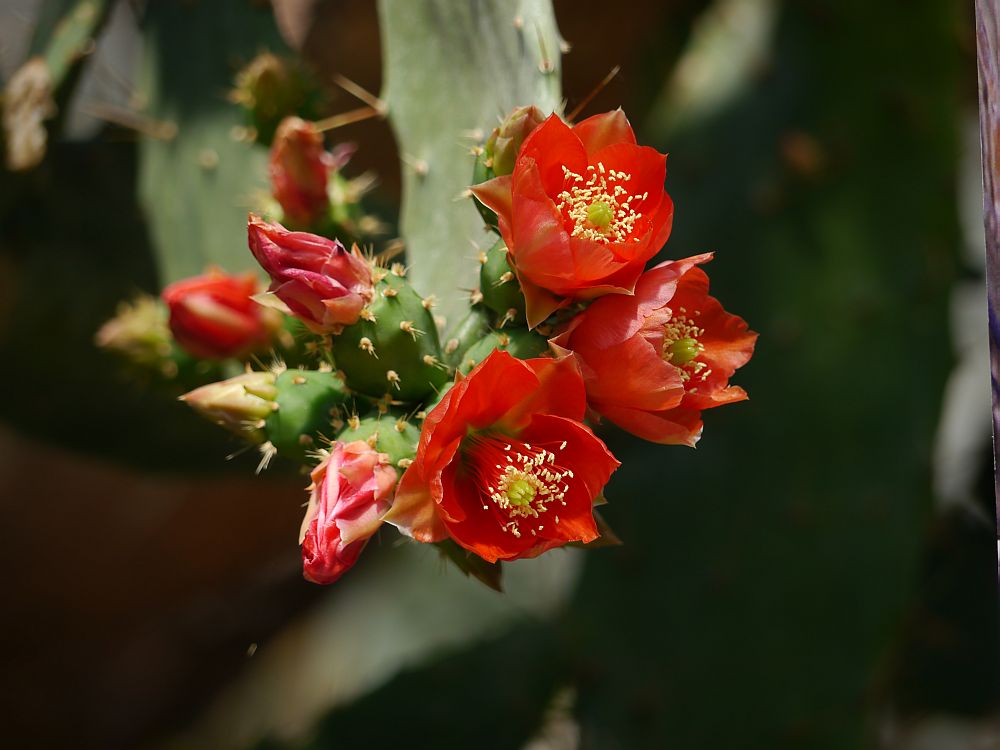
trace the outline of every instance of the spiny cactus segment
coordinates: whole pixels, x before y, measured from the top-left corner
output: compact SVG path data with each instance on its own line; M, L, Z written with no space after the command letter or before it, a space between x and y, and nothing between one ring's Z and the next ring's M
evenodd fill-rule
M503 240L498 240L491 248L480 256L481 267L480 274L480 290L483 300L483 305L494 313L496 327L504 329L511 327L526 325L525 312L525 299L517 279L508 261L507 248Z
M365 441L371 448L387 455L391 464L403 471L413 460L420 434L420 430L415 415L391 408L384 411L377 410L363 417L355 416L348 418L345 429L336 437L340 442L348 443L357 440Z
M519 359L527 359L545 355L549 348L547 339L535 332L524 328L513 328L509 329L491 331L465 352L457 369L462 375L466 374L495 350L505 351Z
M319 447L321 438L331 439L336 435L335 425L344 421L345 413L351 394L340 373L298 369L288 369L275 376L273 408L265 418L261 430L280 455L304 463L309 454Z
M448 368L444 362L435 321L429 307L405 279L405 270L397 265L390 269L375 267L373 271L375 281L372 301L365 307L358 322L344 328L340 335L333 338L333 355L338 367L345 373L348 385L359 392L376 398L385 395L404 402L417 402L440 389L448 378Z

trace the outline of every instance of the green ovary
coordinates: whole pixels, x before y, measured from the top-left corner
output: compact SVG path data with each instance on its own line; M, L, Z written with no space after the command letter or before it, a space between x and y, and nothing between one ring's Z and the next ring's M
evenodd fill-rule
M601 229L605 229L610 225L614 218L614 212L611 207L605 201L595 201L586 208L586 216L587 222L593 226Z
M684 338L676 340L670 345L668 350L670 354L670 363L677 366L682 366L692 361L699 353L701 349L696 339L690 338Z
M509 483L506 489L506 495L511 506L525 506L531 503L536 495L537 491L531 483L524 479L515 479Z

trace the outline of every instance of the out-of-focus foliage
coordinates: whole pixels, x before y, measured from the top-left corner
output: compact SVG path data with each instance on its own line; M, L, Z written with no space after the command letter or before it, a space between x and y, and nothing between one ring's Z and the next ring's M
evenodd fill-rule
M218 264L231 273L255 267L245 243L245 221L256 194L267 195L267 152L252 141L247 114L228 100L227 93L233 88L237 71L263 49L283 50L269 9L251 7L243 0L222 0L210 3L151 2L145 17L145 49L139 87L147 98L145 113L168 130L159 137L144 137L140 144L140 195L150 227L162 284L202 272L207 264Z

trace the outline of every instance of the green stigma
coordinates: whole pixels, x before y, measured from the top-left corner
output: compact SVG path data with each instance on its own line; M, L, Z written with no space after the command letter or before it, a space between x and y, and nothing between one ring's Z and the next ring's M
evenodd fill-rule
M671 364L678 366L682 366L692 361L700 352L702 348L696 339L692 338L683 338L675 341L669 346L668 351L670 355L669 360Z
M586 208L586 218L588 223L595 227L602 229L606 229L611 223L614 218L614 213L611 207L605 201L595 201Z
M530 504L535 497L537 492L535 487L531 483L524 479L519 478L513 480L507 485L506 490L507 499L511 506L524 506Z

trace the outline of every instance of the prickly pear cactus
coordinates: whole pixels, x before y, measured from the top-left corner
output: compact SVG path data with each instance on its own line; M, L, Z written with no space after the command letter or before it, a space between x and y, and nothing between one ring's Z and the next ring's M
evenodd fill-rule
M542 356L549 348L548 342L545 337L525 328L512 328L508 330L492 331L465 352L458 367L459 373L466 374L493 351L499 349L507 352L520 359L526 359Z
M442 297L440 313L449 319L457 317L464 303L453 290L475 286L477 267L465 260L475 256L469 243L487 245L482 221L471 200L461 200L462 190L471 180L475 158L471 149L486 135L481 129L493 124L515 106L533 103L550 113L560 102L560 40L550 0L483 0L471 3L442 0L379 0L385 80L383 95L404 163L404 189L400 225L413 271L413 284L419 289L436 289Z
M458 320L445 337L443 348L445 362L450 368L455 368L461 360L465 352L490 331L490 312L481 304L475 304L463 317Z
M525 299L507 258L507 248L502 239L498 240L491 248L480 256L480 288L484 305L495 314L498 328L512 324L520 326L526 325L525 310Z
M338 440L346 443L358 440L365 440L372 448L388 455L391 463L400 468L405 468L413 458L420 433L419 427L415 425L408 414L397 410L387 410L383 412L379 411L362 417L350 417L346 428L338 436Z
M106 0L79 0L67 8L65 2L46 2L37 23L31 45L32 54L41 56L46 64L53 89L57 88L73 66L93 48L95 35L106 18L112 4Z
M341 408L349 398L350 394L339 373L297 369L289 369L277 375L274 386L276 392L271 413L266 417L263 429L267 437L279 454L300 462L305 462L309 453L322 446L316 445L315 434L330 438L336 433L331 424L342 416Z
M386 395L402 401L418 401L440 389L448 378L431 309L433 300L421 298L405 280L403 267L395 264L392 269L378 269L379 278L375 286L374 298L356 324L346 327L342 333L333 339L333 352L336 363L347 375L347 385L361 393L375 397Z
M254 266L246 249L245 221L248 210L255 204L255 195L267 193L266 149L254 146L244 111L225 97L233 89L236 72L263 49L283 51L270 11L239 0L221 0L211 3L186 3L166 0L149 4L145 16L145 51L139 78L145 106L141 113L147 121L148 136L140 140L140 196L148 217L162 284L202 272L208 264L216 264L233 273Z

